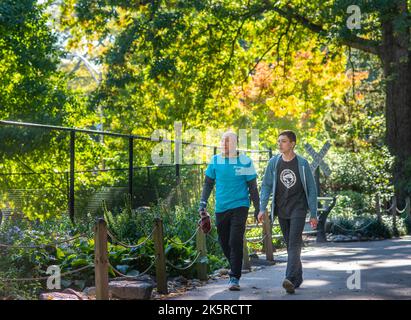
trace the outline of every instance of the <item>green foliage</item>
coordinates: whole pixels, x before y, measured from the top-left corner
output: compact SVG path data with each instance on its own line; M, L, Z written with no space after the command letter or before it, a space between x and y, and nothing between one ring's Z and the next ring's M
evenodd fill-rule
M283 240L281 229L279 225L273 225L272 230L272 235L275 236L281 236L279 237L273 237L272 242L273 243L273 247L277 249L283 248L285 247L284 238ZM259 226L251 229L246 230L246 237L249 238L262 238L263 233L263 229L260 223ZM251 254L252 252L256 253L257 252L261 252L263 248L263 244L262 241L257 242L251 241L252 242L248 242L249 253ZM255 222L251 222L249 223L253 223Z
M132 210L129 201L126 205L117 215L106 210L105 215L109 227L121 241L133 244L141 243L152 231L154 224L154 218L159 217L162 219L165 239L165 250L166 256L170 263L179 268L184 268L189 265L197 255L196 246L196 237L192 237L197 227L198 218L197 207L190 207L179 205L172 207L167 206L164 200L159 203L161 204L142 210ZM210 262L208 268L210 272L222 266L226 263L221 250L218 244L211 241L207 241L207 262ZM126 253L127 250L121 254L121 260L115 260L120 265L128 265L126 269L137 266L134 264L130 264L128 258L124 258L124 254L133 254L136 260L136 253L141 260L141 253L154 259L154 245L151 239L141 249L135 250L131 249L131 253ZM187 270L180 270L167 266L167 269L170 275L177 275L181 274L188 277L194 277L196 270L195 265ZM211 234L211 238L216 238L216 231L214 227ZM149 267L149 263L144 266ZM139 268L140 271L145 268Z
M347 191L341 191L336 194L337 198L337 201L335 206L330 213L329 218L338 217L350 218L358 216L368 212L373 212L376 208L371 206L372 203L370 198L363 194L353 191L349 190Z
M303 142L310 142L317 150L327 138L333 146L326 158L333 172L330 178L322 177L322 191L339 197L331 217L352 230L371 222L364 232L389 237L393 230L385 217L382 224L369 219L364 213L373 213L376 193L384 200L393 195L392 176L393 160L384 144L385 119L383 70L379 60L354 50L346 51L340 44L356 35L371 40L380 40L381 22L393 20L395 32L403 32L407 25L406 16L394 16L394 1L358 1L365 17L361 30L347 30L346 23L348 1L224 1L212 2L177 0L172 2L95 0L67 0L49 7L51 2L2 0L0 8L0 118L149 135L159 128L172 129L174 121L184 119L183 129L240 128L256 128L260 130L260 146L275 146L278 130L293 129L299 134L298 152L304 154ZM104 215L112 232L122 241L132 244L141 243L151 231L154 217L163 218L168 259L177 267L185 267L196 255L194 239L185 245L174 244L190 238L197 226L197 209L203 175L202 167L181 167L181 184L176 184L175 167L137 168L134 177L134 198L124 200L123 196L127 191L128 139L76 134L75 188L77 225L73 227L67 217L68 156L69 136L66 132L0 126L0 173L25 173L0 176L0 208L9 207L31 220L20 225L3 225L0 231L0 240L17 244L40 244L86 231L90 240L79 240L68 246L9 252L0 260L0 277L42 276L49 263L61 264L66 272L93 262L92 226L94 217ZM113 243L109 244L110 263L123 273L134 275L148 267L154 256L153 241L149 240L140 250L127 249ZM314 36L304 27L281 17L273 7L292 10L324 28L319 37ZM151 165L152 141L135 141L133 165ZM12 291L17 295L24 293L31 297L44 288L43 284L0 284L0 295ZM208 241L208 271L227 264L217 243ZM396 160L403 174L396 188L410 195L411 162L405 159ZM92 281L92 269L65 279L64 286L84 287ZM246 232L249 237L261 236L261 228ZM283 246L281 239L273 239L275 247ZM183 272L194 277L194 267ZM261 244L249 244L255 250L261 249ZM265 168L263 164L259 169L259 181ZM82 59L72 59L70 54L81 55ZM136 210L132 209L144 205L150 208ZM25 195L12 194L21 189ZM168 267L170 274L180 273ZM210 237L217 237L214 227ZM281 234L275 226L273 234ZM212 196L208 208L213 208Z
M38 1L30 0L17 1L5 0L0 3L0 95L0 119L42 123L53 125L70 123L68 114L74 110L82 110L82 98L67 88L67 76L57 68L64 53L58 46L58 35L51 30L47 10L48 2L40 5ZM64 171L67 167L66 141L64 135L52 131L33 128L11 127L1 125L0 130L0 139L2 143L0 150L0 171L4 173L23 172L31 174L24 176L1 176L0 185L2 196L0 207L4 207L8 201L10 207L22 212L21 207L24 207L24 213L31 219L43 219L52 213L59 214L66 209L65 177L57 174L35 174L44 171ZM19 199L8 194L9 189L31 189Z
M175 120L184 119L183 129L195 128L202 129L225 127L259 128L261 145L273 147L279 130L286 128L297 130L303 140L316 142L330 135L334 145L347 147L347 142L355 139L358 146L370 135L380 140L382 107L380 96L358 101L355 111L362 116L357 125L343 117L342 126L337 114L354 115L348 90L351 84L346 74L344 50L333 48L332 54L301 26L291 24L259 3L239 1L212 3L177 1L170 3L143 3L108 1L64 1L50 15L46 5L26 0L13 7L11 1L4 1L2 8L10 19L1 20L5 31L15 18L24 28L12 28L11 38L3 37L4 48L14 54L3 56L8 81L3 81L8 87L13 79L33 75L36 85L31 87L32 95L22 102L23 94L15 88L1 91L5 101L18 103L6 108L1 117L75 126L149 135L157 128L171 129ZM0 170L6 172L48 172L43 175L8 176L0 178L0 189L34 189L18 210L32 219L58 215L66 211L68 154L69 135L45 130L1 127L0 133L7 145L1 148ZM122 195L127 189L127 171L83 172L98 169L127 168L127 139L76 134L76 171L75 183L77 215L102 215L103 209L89 207L105 187L111 191L105 194L108 210L118 210L122 205ZM156 204L160 198L179 197L174 188L175 175L173 167L150 169L150 178L142 168L135 171L133 207ZM64 50L82 53L103 76L93 88L86 84L94 81L90 75L85 80L84 63L62 61ZM386 158L378 154L371 156L373 162L364 174L375 173L376 178L368 183L356 182L353 190L361 192L369 187L386 184L386 176L377 160ZM181 194L187 203L198 199L200 171L188 168L183 182L187 185ZM380 84L380 66L366 57L355 55L355 64L372 61L361 67L375 70L359 89L363 93ZM151 164L150 153L153 143L137 141L134 151L134 165ZM345 174L347 168L337 169L334 189L347 187L355 174ZM304 9L308 15L320 8L330 10L329 4L308 5L293 1L296 10ZM334 117L328 126L322 124L327 112ZM344 132L349 132L344 143L338 140ZM69 40L61 48L58 36ZM19 39L26 39L30 46L24 47ZM349 180L338 181L341 172ZM24 72L18 70L16 61L20 61ZM41 46L36 45L39 35L42 39ZM10 198L7 192L1 192L6 200ZM329 17L313 15L316 20ZM38 84L48 90L36 90ZM54 171L62 172L58 175L48 174ZM33 64L32 58L42 61ZM25 117L20 117L22 107ZM376 179L385 180L375 184ZM40 70L39 65L48 67Z
M360 217L354 218L340 217L333 219L330 229L331 233L336 234L353 235L372 238L372 237L383 238L390 238L395 235L395 231L393 222L392 217L388 216L382 216L381 222L374 216L369 215L365 215ZM400 218L397 220L396 227L400 236L407 234L407 230L405 224L404 219Z
M409 236L411 233L411 218L410 216L406 216L405 218L404 216L404 222L406 230L406 232Z
M386 129L385 124L385 102L383 74L381 63L375 56L351 49L348 53L347 58L347 74L350 78L352 87L345 94L341 102L333 101L326 113L324 119L325 128L329 136L332 140L334 146L355 152L362 152L371 148L380 148L384 145L385 133Z
M153 226L155 214L152 210L132 210L131 203L129 197L125 196L125 204L122 209L118 214L114 214L109 211L105 207L104 217L108 225L108 227L114 234L116 236L123 240L131 243L136 241L145 235L148 235L151 231Z
M384 147L379 149L364 150L361 152L355 153L351 153L338 150L340 152L331 151L327 156L327 161L332 169L332 173L329 179L325 182L324 188L332 193L344 190L349 190L368 195L378 193L385 198L392 194L393 188L391 181L392 178L391 171L393 159Z
M72 225L68 218L62 218L44 221L30 222L26 220L8 220L0 226L0 243L18 246L40 246L35 248L1 248L0 271L0 277L5 279L28 278L35 278L47 276L46 271L50 265L59 265L62 273L93 263L94 245L94 240L74 240L70 245L64 244L56 246L51 243L68 239L79 233L87 233L91 239L92 235L89 229L89 222L85 221L77 227ZM36 299L40 292L46 290L46 281L11 282L0 281L0 296L19 296L23 298ZM94 269L88 269L83 272L63 277L62 286L68 286L72 284L80 290L86 284L91 285L94 277Z
M3 0L0 5L0 72L2 76L0 82L0 118L5 119L54 124L63 124L70 106L79 107L76 97L67 90L65 75L58 70L58 64L63 52L57 46L57 35L52 32L48 25L48 19L44 5L40 5L34 0L15 1L11 0ZM22 128L8 128L3 127L0 131L0 138L3 142L3 146L0 150L0 157L19 150L22 154L40 148L47 149L48 144L54 135L49 132Z
M41 289L41 285L37 282L8 282L0 281L0 298L5 299L34 299L34 300L38 298L38 293ZM14 265L12 260L2 259L0 261L0 279L13 279L18 278L21 274L20 270Z
M46 244L70 238L80 233L84 233L88 235L87 239L81 238L66 244L52 245L41 248L10 249L0 248L2 255L0 262L0 278L33 278L46 276L45 272L50 265L59 265L62 273L72 271L88 265L92 265L94 261L94 253L93 224L90 217L73 226L68 218L59 219L51 218L43 222L15 221L9 220L1 225L0 232L0 243L12 244L17 246L26 245L42 246ZM122 241L134 245L145 242L144 246L137 248L126 248L114 242L108 243L109 260L111 265L122 273L131 276L135 276L147 269L155 259L155 255L153 239L146 239L153 226L152 220L135 212L131 212L127 204L124 209L116 215L106 212L110 230ZM173 225L168 228L165 223L166 232L176 232L165 234L165 251L167 259L170 263L178 268L184 268L190 264L197 255L195 238L185 244L181 244L195 231L197 218L187 219L182 208L178 208L175 213L169 212L179 220L165 219L164 223L173 221ZM0 295L4 297L8 296L35 299L40 292L47 290L45 281L32 281L28 283L12 282L0 282ZM81 290L86 286L94 286L94 268L62 277L62 288L70 287ZM207 240L207 258L209 273L228 264L223 256L219 245ZM167 273L171 276L183 275L190 278L196 276L196 264L185 270L177 270L167 264ZM184 225L185 229L176 227L185 220L191 221ZM110 266L109 273L112 278L118 276ZM147 274L154 275L156 269L152 268ZM216 237L214 229L211 236ZM152 216L158 216L158 212Z
M171 128L175 120L185 119L184 127L205 129L231 125L247 128L257 123L266 140L273 144L272 136L276 129L271 127L274 120L280 127L291 128L315 134L321 126L322 109L330 105L331 100L339 101L349 85L345 78L343 57L338 49L331 55L321 46L316 45L318 39L309 35L303 27L290 23L267 8L262 3L239 1L208 3L197 1L181 1L140 4L108 1L80 1L70 0L62 3L57 28L69 33L68 50L84 48L92 61L96 62L105 75L99 88L93 92L90 105L104 105L104 126L113 130L147 134L157 127Z

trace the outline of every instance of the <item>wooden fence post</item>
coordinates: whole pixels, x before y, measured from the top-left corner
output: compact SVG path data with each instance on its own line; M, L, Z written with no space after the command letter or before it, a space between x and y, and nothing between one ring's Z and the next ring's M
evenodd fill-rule
M244 232L243 245L243 269L251 270L251 265L249 257L248 247L247 242L246 235Z
M272 231L271 224L268 213L266 210L263 225L265 231L265 235L264 242L265 246L266 260L269 261L273 261L273 254L272 235Z
M155 224L154 228L155 228L153 236L154 240L155 252L156 261L155 263L156 269L157 293L167 294L168 292L167 284L166 267L166 263L164 246L163 225L161 218L155 218Z
M207 256L206 241L206 236L204 232L200 228L197 233L196 238L196 242L197 250L199 253L199 262L197 262L197 268L198 278L203 281L208 280L208 276L207 267L208 267L207 262L203 261Z
M266 254L267 251L265 239L262 243L262 253ZM263 239L267 238L265 237L266 233L266 229L264 223L263 221L262 228L262 235Z
M396 238L397 236L398 238L399 234L397 227L397 200L396 196L393 196L392 201L392 206L391 210L393 226L393 234Z
M262 243L262 248L261 250L263 254L266 254L267 250L266 249L266 243L264 240ZM262 235L263 239L267 237L265 237L266 233L266 229L264 225L264 221L262 224Z
M96 221L95 230L95 269L95 276L96 296L96 300L109 300L108 279L108 258L107 235L107 225L104 219L100 218Z

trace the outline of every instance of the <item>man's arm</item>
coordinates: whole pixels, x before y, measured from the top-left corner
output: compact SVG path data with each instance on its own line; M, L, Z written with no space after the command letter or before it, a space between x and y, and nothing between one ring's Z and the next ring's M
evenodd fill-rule
M273 184L273 161L270 161L267 166L263 179L261 187L260 200L260 212L265 212L269 199L270 196L272 192Z
M205 209L207 205L208 199L213 189L215 183L215 179L213 179L205 175L205 180L203 186L203 188L200 201L200 205L199 210L201 211Z
M255 178L247 182L248 188L251 200L255 209L255 211L254 215L256 219L260 210L260 201L258 189L257 184L257 179Z

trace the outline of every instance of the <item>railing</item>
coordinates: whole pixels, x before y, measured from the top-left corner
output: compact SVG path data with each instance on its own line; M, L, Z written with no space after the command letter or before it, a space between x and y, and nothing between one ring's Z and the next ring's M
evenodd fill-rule
M197 275L200 280L208 280L206 255L207 257L206 240L206 236L198 226L192 235L189 239L183 242L178 242L168 237L164 236L162 219L158 218L154 219L154 225L152 231L147 235L143 241L135 245L129 245L118 239L108 227L106 222L103 218L99 218L95 224L94 233L94 264L81 267L75 270L62 273L61 276L64 276L80 272L93 267L95 271L96 300L103 300L109 299L109 268L111 268L115 274L124 279L138 279L149 272L155 266L157 288L157 292L164 294L168 293L166 268L166 264L171 268L182 271L187 270L195 265L197 269ZM154 243L155 257L150 266L136 276L132 276L124 274L115 268L109 261L108 244L108 237L112 242L124 247L137 249L146 245L149 239L153 239ZM193 261L182 267L176 266L167 259L164 246L164 241L167 240L178 245L186 244L193 240L196 236L196 246L197 254ZM0 248L7 250L22 249L37 249L69 243L80 238L87 238L85 234L80 234L69 239L38 245L26 245L0 244ZM0 279L0 282L42 281L50 278L50 276L25 278L7 279Z
M401 210L398 208L397 203L397 198L396 196L392 196L391 201L391 206L387 209L383 209L383 212L381 212L381 200L379 195L377 193L375 202L376 204L376 211L378 220L381 221L382 217L382 214L386 213L392 217L393 227L394 236L398 236L399 234L397 227L397 218L398 216L402 216L404 218L408 218L411 222L411 202L410 197L406 197L405 201L405 205L403 209Z
M76 155L76 133L83 133L93 135L109 136L128 139L128 168L107 169L103 171L114 170L121 170L128 171L128 185L126 188L132 200L134 192L133 187L133 180L134 170L141 167L134 166L134 140L141 140L155 142L163 142L174 143L176 149L174 154L178 155L175 164L154 166L159 167L170 166L175 167L176 182L179 183L181 166L183 166L182 162L181 149L183 145L187 145L213 149L214 155L222 147L212 145L195 143L176 139L163 139L131 134L124 134L112 132L96 130L60 126L46 125L42 124L10 121L0 120L0 125L7 126L22 127L26 127L67 132L70 134L69 149L69 171L55 173L57 174L64 175L67 180L68 192L68 210L70 218L74 223L75 211L75 178L76 174L83 171L76 171L75 165ZM270 159L272 156L272 149L255 150L247 149L238 149L242 152L261 153L267 153ZM100 171L102 170L89 170L89 172ZM148 168L153 167L148 165ZM30 174L37 174L35 173L27 173Z
M96 299L108 299L109 295L108 290L108 268L111 267L114 272L122 278L129 279L137 279L155 267L157 289L157 293L168 294L166 267L167 265L172 268L180 271L189 269L196 264L197 270L197 275L200 280L207 280L208 278L206 257L207 253L206 246L206 236L198 226L189 239L183 242L178 242L168 237L164 237L163 223L161 218L154 219L154 225L152 230L142 243L135 245L128 245L117 239L108 228L104 219L99 219L96 224L95 235L95 272L96 294ZM129 276L122 273L110 264L108 257L107 242L109 237L117 244L126 248L140 248L146 244L148 240L152 238L154 242L155 258L147 269L136 276ZM167 240L178 245L186 244L193 240L196 236L196 245L197 255L192 261L185 266L181 267L173 265L167 258L165 253L164 240Z
M247 223L246 227L246 231L255 229L262 228L262 236L251 238L244 237L244 255L243 264L246 269L250 269L250 264L248 254L248 243L262 243L262 251L266 253L266 260L273 261L273 249L272 238L282 238L282 235L274 235L272 231L273 226L278 226L278 223L273 223L266 217L263 224L253 223ZM306 220L306 227L304 230L303 235L316 235L316 242L327 242L326 237L325 226L329 214L335 206L338 197L317 197L319 202L325 201L328 205L324 206L319 206L318 211L318 222L317 229L313 230L309 227L309 216ZM392 217L394 235L398 236L399 233L397 227L397 217L408 218L411 222L411 202L410 197L405 198L405 207L400 210L397 206L397 200L394 195L391 199L391 206L387 209L382 209L379 195L377 194L375 202L376 206L375 210L378 221L381 221L383 213L385 213ZM368 227L372 222L353 230L345 228L334 221L333 225L337 228L346 232L350 232L354 233L362 230ZM249 217L254 221L254 215L250 213Z
M80 238L87 238L86 234L81 234L73 237L69 239L58 241L52 241L49 243L38 245L22 245L6 244L0 243L0 248L3 248L3 250L30 249L43 249L49 247L55 247L64 244L70 243ZM43 277L22 278L8 279L1 279L0 277L0 282L18 282L37 281L46 280L50 278L50 276L45 276ZM94 265L87 265L79 268L75 270L68 271L60 274L60 276L64 276L77 273L94 267Z
M393 232L393 236L399 236L397 225L397 218L400 216L405 219L409 219L411 222L411 210L410 197L405 197L405 206L401 211L397 206L397 199L395 196L391 197L389 208L386 209L382 207L380 196L378 193L375 198L375 214L379 223L381 223L383 215L385 215L392 218ZM343 226L339 223L335 221L332 222L333 227L340 231L344 231L345 233L354 234L364 230L375 222L372 220L365 224L361 224L356 228L347 228ZM351 208L351 211L355 213L361 220L362 214L370 211L370 209L362 208L364 209L355 209Z
M210 234L206 235L198 226L190 237L186 240L181 242L164 235L163 226L163 222L161 218L155 218L152 231L147 235L143 241L134 245L127 244L117 238L112 231L108 229L106 221L101 218L96 221L94 232L94 264L83 266L75 270L64 272L59 276L64 276L81 272L94 267L94 274L96 290L96 299L101 300L109 299L109 268L111 268L115 274L124 279L139 279L150 271L154 266L158 293L167 294L168 292L166 266L170 267L177 270L187 270L195 265L197 269L197 275L200 280L208 280L207 265L207 238L218 243L218 239L214 239ZM138 249L146 245L151 238L154 242L155 258L147 268L136 276L132 276L124 274L115 268L109 261L108 246L108 237L112 242L124 247ZM167 258L165 253L164 242L166 240L177 245L184 245L194 240L196 237L196 249L197 253L194 259L185 266L182 267L173 265ZM281 235L272 235L272 228L274 224L270 221L267 211L262 226L263 230L263 237L256 239L247 239L244 236L244 245L243 266L246 270L251 268L248 252L248 248L247 243L254 242L263 242L267 261L274 261L272 239ZM0 247L4 250L27 249L37 249L49 247L55 247L64 244L70 243L81 238L87 238L86 234L80 234L64 240L52 241L49 243L38 245L22 245L4 244L0 243ZM411 219L411 210L410 197L407 198L405 207L401 210L397 207L396 197L393 197L391 206L384 211L392 215L394 226L397 216L402 215ZM50 275L41 277L8 279L0 279L1 282L10 282L41 281L49 279ZM321 197L318 201L330 201L332 204L324 208L320 208L320 212L327 215L335 204L335 198L331 198ZM377 215L381 220L381 212L377 209ZM259 227L248 225L248 229ZM379 201L377 201L376 208L380 208Z
M377 194L375 198L375 214L379 223L382 223L382 218L384 215L392 218L393 234L396 238L400 235L397 226L397 219L399 215L404 219L411 221L411 210L410 197L406 197L405 202L405 206L401 211L397 206L397 200L395 196L391 197L390 205L388 209L382 208L381 201L379 194ZM335 230L342 231L345 233L354 235L366 229L375 222L375 220L367 221L365 219L365 223L361 223L355 228L347 228L342 225L336 221L332 221L332 225ZM351 212L355 213L360 220L363 220L362 214L369 212L371 210L366 208L360 209L356 209L350 208Z
M246 230L250 230L260 228L262 228L262 237L244 238L244 253L248 252L248 243L262 243L262 248L266 255L266 259L269 261L273 261L273 247L272 238L282 238L282 235L273 235L273 230L272 230L274 226L278 226L280 224L270 221L267 212L263 224L254 223L246 225ZM325 229L325 224L328 216L331 211L334 207L336 203L336 197L317 197L318 202L324 202L328 204L325 206L319 206L318 211L318 225L316 230L312 230L309 223L309 218L307 215L306 222L306 226L303 235L317 235L317 242L326 242ZM244 256L244 265L249 266L249 260ZM250 215L249 216L254 220L254 215Z

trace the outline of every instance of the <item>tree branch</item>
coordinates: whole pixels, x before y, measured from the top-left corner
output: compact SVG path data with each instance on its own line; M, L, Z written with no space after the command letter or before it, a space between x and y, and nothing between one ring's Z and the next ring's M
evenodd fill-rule
M223 80L224 80L227 69L230 67L231 61L234 55L235 47L239 37L242 29L245 23L246 19L247 18L244 18L237 30L236 33L236 34L231 44L231 48L230 55L228 61L223 65L225 66L223 70L222 71L220 78L220 85L219 89L216 100L218 101L218 98L219 99L223 84Z
M276 12L285 18L289 20L295 20L301 25L307 28L315 33L322 34L322 35L327 33L327 30L321 25L314 23L305 17L296 12L292 7L288 6L281 8L272 3L270 0L264 0L264 11L272 10ZM381 44L377 41L366 39L354 35L349 38L340 38L339 40L341 44L373 54L380 55L380 50Z

